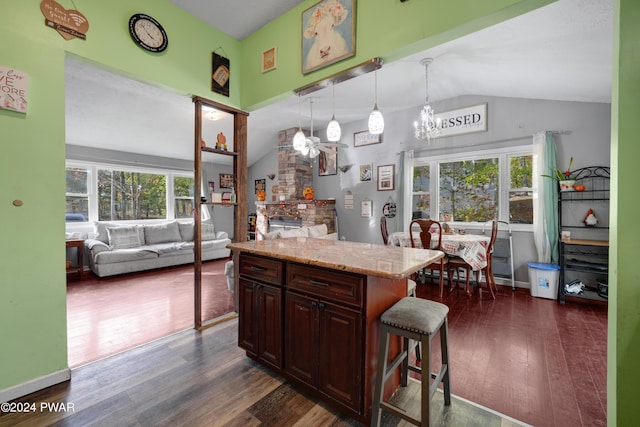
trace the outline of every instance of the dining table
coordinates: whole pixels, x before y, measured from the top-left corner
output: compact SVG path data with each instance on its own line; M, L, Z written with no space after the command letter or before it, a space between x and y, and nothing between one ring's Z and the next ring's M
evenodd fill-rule
M461 258L470 265L473 271L481 270L487 266L486 249L490 240L490 236L475 234L463 234L451 232L453 233L442 233L442 240L441 249L446 255L453 256L457 256ZM407 231L393 232L389 234L388 245L406 247L412 247L410 233ZM422 244L418 231L413 234L414 243L413 247L422 248ZM432 233L431 243L432 247L430 249L437 247L439 238L437 233Z

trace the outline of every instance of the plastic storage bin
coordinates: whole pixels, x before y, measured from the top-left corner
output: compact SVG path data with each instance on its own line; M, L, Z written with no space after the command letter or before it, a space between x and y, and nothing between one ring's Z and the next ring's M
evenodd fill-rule
M559 265L551 263L528 262L530 283L530 288L531 296L552 299L557 299L559 274L560 269Z

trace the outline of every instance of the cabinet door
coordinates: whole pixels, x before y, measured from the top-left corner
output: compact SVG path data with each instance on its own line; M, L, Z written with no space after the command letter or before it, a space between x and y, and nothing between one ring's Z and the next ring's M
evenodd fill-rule
M265 362L274 366L279 370L282 368L282 299L283 289L266 285L259 285L257 317L258 333L258 356Z
M362 344L361 313L328 303L320 302L319 307L320 318L319 337L320 353L319 376L319 390L359 412L362 392L362 355L364 351Z
M285 336L287 337L285 345L285 371L296 378L312 386L317 388L317 369L318 353L317 348L318 314L316 301L290 292L286 292L285 327Z
M244 349L251 354L257 355L256 328L256 309L255 298L257 285L254 282L239 278L239 319L238 342L239 347Z

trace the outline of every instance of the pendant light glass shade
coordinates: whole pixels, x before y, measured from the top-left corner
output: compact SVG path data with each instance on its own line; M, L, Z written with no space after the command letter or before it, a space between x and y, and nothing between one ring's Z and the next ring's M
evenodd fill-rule
M368 123L368 127L369 133L375 135L382 134L384 130L384 119L381 112L378 110L377 101L377 69L374 73L375 84L374 89L374 108L369 117Z
M340 125L335 118L335 83L333 83L332 88L332 109L333 111L332 118L327 127L326 133L328 141L333 142L338 142L341 138L341 129Z
M421 60L421 64L425 66L425 75L426 91L425 102L421 110L418 120L414 122L415 133L414 135L416 139L429 143L433 139L437 137L440 132L440 119L436 120L434 117L434 109L429 105L428 84L428 67L432 60L431 58L426 58Z
M304 134L300 128L294 136L293 141L293 148L298 151L299 151L305 146L305 142L306 138Z

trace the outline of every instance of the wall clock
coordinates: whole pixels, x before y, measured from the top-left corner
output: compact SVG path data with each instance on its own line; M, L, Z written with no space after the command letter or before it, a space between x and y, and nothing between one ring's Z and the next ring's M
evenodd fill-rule
M168 46L168 38L166 32L159 22L150 16L143 14L134 14L129 21L129 28L130 34L135 43L144 49L151 52L163 52Z

